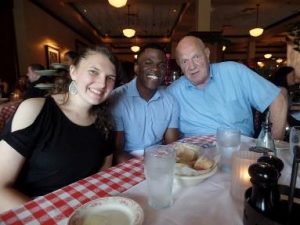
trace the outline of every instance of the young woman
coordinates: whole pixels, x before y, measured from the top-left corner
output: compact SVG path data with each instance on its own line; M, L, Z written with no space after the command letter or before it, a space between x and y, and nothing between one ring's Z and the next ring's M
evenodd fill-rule
M106 110L105 101L113 89L116 77L117 65L115 58L107 48L100 46L87 49L81 54L70 68L70 75L72 80L66 93L53 95L43 98L34 98L28 99L21 103L10 123L7 126L0 144L0 211L12 208L24 203L34 197L48 193L92 174L111 165L112 151L109 144L111 124L110 117Z

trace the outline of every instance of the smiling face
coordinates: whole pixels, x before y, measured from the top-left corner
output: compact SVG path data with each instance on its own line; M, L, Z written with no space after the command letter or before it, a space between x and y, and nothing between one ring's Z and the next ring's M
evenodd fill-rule
M178 64L185 75L194 85L200 88L204 87L208 81L209 77L209 56L210 52L209 50L200 39L191 36L187 36L182 39L178 44L176 50L176 59Z
M116 76L116 69L112 62L108 58L107 56L101 53L94 51L90 51L86 56L81 58L76 66L71 65L70 70L71 79L75 81L78 91L78 95L87 102L93 105L97 105L101 103L107 99L114 87Z
M135 72L137 75L137 82L138 90L147 92L147 91L152 93L155 92L161 83L164 77L166 70L166 58L164 52L158 49L152 48L148 48L143 51L139 57L137 62L135 65Z

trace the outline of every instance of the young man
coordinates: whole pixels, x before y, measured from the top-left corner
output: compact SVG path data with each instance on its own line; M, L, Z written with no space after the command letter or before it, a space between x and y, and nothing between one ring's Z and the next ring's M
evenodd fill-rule
M252 107L261 112L265 111L269 106L270 114L270 121L273 123L272 130L273 137L277 139L283 139L285 131L287 108L287 102L280 89L242 64L231 62L226 62L211 64L209 62L209 57L210 51L199 38L192 36L187 36L179 41L176 50L176 58L177 62L184 74L181 78L172 83L168 90L177 100L180 107L179 129L183 137L187 136L209 134L215 134L218 127L223 126L239 128L244 135L253 136L253 122Z
M119 162L129 159L138 151L143 152L144 149L149 146L163 143L168 144L178 139L178 126L179 108L174 98L163 89L159 87L164 77L166 70L166 60L165 53L160 46L154 44L150 44L142 48L138 56L137 61L134 66L136 77L130 82L121 86L113 91L111 98L112 111L115 122L117 158Z

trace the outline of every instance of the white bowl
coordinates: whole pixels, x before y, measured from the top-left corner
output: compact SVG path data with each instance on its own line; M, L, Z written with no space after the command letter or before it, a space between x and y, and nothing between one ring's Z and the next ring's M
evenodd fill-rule
M181 186L194 186L202 182L208 178L212 176L217 172L218 168L216 165L212 170L206 173L200 175L192 176L188 176L174 175L175 183Z
M104 197L87 203L76 209L74 213L69 217L68 225L107 225L105 224L114 225L142 225L144 218L144 214L142 209L138 203L131 199L122 197Z

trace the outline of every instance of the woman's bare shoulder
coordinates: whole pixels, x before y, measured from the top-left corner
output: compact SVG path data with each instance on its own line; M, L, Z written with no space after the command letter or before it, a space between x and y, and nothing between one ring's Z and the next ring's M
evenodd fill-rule
M31 99L24 100L19 106L14 116L12 124L12 131L22 129L32 124L35 120L39 114L45 102L45 98L29 98Z

